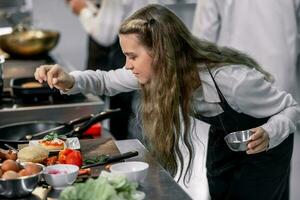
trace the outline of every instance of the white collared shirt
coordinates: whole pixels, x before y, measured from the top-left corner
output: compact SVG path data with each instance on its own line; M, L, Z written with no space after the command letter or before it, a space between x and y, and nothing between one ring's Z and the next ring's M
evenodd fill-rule
M101 6L99 9L89 3L86 8L82 9L79 15L79 19L83 26L86 32L99 44L103 46L109 46L113 44L116 40L118 36L118 32L121 24L123 20L135 11L144 6L152 2L151 0L101 0Z
M300 122L300 108L296 102L290 94L276 89L272 84L265 80L263 75L255 69L251 69L245 66L239 65L234 65L230 66L226 66L211 70L216 82L222 93L231 107L238 112L243 113L257 118L272 117L262 126L269 135L270 139L269 149L279 145L290 133L296 132L296 124ZM74 76L75 84L73 88L67 93L78 93L78 92L110 95L114 95L120 92L127 92L140 89L138 82L135 76L128 70L123 68L108 72L97 70L96 72L89 70L83 72L77 71L69 73ZM205 70L201 70L199 74L202 81L202 86L195 91L193 97L193 107L194 111L200 113L205 116L214 116L224 112L219 104L220 101L214 84L209 73Z
M208 40L222 46L226 46L240 50L248 54L258 62L263 68L274 76L276 86L280 89L285 90L293 95L299 101L300 98L297 73L297 55L299 54L300 6L299 0L198 0L193 25L193 34L199 38Z

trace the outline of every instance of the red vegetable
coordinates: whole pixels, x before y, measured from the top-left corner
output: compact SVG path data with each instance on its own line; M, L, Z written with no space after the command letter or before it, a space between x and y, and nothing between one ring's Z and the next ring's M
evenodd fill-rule
M80 167L82 166L82 157L80 151L67 148L59 152L58 158L58 162L62 164L71 164L76 165Z

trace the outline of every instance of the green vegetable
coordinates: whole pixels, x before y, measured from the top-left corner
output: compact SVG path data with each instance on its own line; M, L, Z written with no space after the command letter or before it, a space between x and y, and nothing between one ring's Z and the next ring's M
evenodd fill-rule
M100 155L98 156L97 156L93 158L88 158L84 160L84 163L87 164L103 163L107 160L108 156L106 155Z
M46 140L50 141L55 139L58 138L58 134L54 132L52 132L50 133L43 138L45 140Z
M137 191L137 183L130 182L123 176L114 175L105 171L103 171L100 176L96 179L89 179L84 183L80 183L73 185L75 186L68 187L63 190L60 195L60 200L138 200L143 199L144 193Z

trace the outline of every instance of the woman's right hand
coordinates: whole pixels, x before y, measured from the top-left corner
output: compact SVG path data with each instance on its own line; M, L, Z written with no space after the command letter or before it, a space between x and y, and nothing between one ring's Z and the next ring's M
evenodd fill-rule
M68 73L64 71L62 67L56 64L54 65L42 65L36 69L35 74L34 72L35 79L41 83L45 81L46 82L47 82L50 88L53 88L54 87L60 90L62 90L64 91L72 88L74 84L74 80L73 76L69 75Z

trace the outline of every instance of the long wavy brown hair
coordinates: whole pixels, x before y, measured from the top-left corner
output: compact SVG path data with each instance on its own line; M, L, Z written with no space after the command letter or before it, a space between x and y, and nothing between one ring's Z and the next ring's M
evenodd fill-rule
M184 24L172 11L161 5L153 4L145 7L137 11L122 23L119 34L136 34L140 43L152 53L153 59L152 66L155 74L149 83L142 85L142 98L141 107L143 127L146 137L150 144L151 152L157 157L160 162L169 172L174 177L179 170L180 177L183 172L183 156L179 147L181 139L188 150L189 156L189 160L187 170L184 175L185 181L190 179L191 172L191 168L194 158L194 148L191 139L191 135L192 93L201 85L201 81L199 77L200 66L204 66L209 68L233 64L242 64L257 69L266 75L266 79L270 79L269 74L262 70L256 62L248 56L230 48L219 47L212 43L195 38Z

